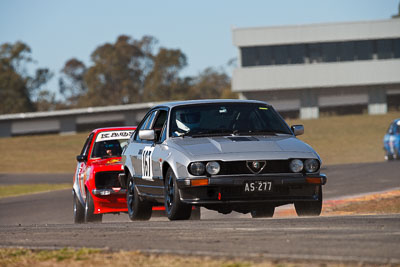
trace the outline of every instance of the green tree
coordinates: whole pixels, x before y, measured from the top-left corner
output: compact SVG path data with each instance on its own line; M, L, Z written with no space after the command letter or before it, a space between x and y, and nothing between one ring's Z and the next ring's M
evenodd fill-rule
M184 53L178 49L170 49L163 47L157 49L157 41L154 37L145 36L139 41L125 35L120 35L114 43L107 43L98 47L91 55L92 65L87 67L80 61L76 59L71 59L65 63L62 73L62 77L59 81L60 85L60 93L64 96L66 105L70 107L116 105L149 101L159 101L212 98L237 98L237 95L230 91L230 77L222 70L207 68L196 77L180 77L181 70L187 66L187 59Z
M106 44L99 47L92 53L91 58L94 65L88 69L84 79L87 86L87 93L83 100L86 105L100 106L105 105L114 105L138 102L142 101L143 86L146 76L150 71L152 67L152 53L153 47L157 41L154 37L146 36L139 40L134 40L127 36L123 35L119 36L115 44Z
M39 91L43 90L42 87L52 76L48 69L42 68L37 69L34 76L30 76L27 72L27 64L32 62L32 58L30 56L31 50L28 45L21 42L16 42L15 44L5 43L1 45L0 50L0 114L2 114L35 111L36 109L35 97L37 96Z
M231 80L229 76L222 70L217 70L213 68L207 68L197 76L193 78L192 85L187 96L192 99L204 99L227 98L237 98L236 94L231 92L230 88L231 86Z
M144 87L144 101L162 101L174 99L177 99L177 95L182 94L182 85L186 85L185 79L179 79L179 73L187 64L186 56L178 49L174 50L174 49L161 48L153 60L153 67L150 73L146 77Z
M81 106L81 99L87 92L87 87L84 79L87 72L87 68L86 68L85 64L77 59L74 58L67 61L61 71L62 75L59 81L59 88L61 94L64 98L64 104L70 107L77 107Z

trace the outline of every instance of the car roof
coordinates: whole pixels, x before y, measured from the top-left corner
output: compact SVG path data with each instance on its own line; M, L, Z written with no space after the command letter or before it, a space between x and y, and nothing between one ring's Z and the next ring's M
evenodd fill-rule
M115 131L132 130L136 130L136 126L132 126L130 127L126 126L123 126L119 127L112 127L98 128L93 130L93 131L91 132L96 134L100 132L111 131Z
M269 104L267 103L262 101L254 100L249 100L229 99L203 99L201 100L194 100L180 101L168 102L160 104L154 107L154 108L161 107L165 107L172 108L177 106L190 105L205 104L222 103L220 104L229 103L239 103L237 104L244 103L250 103L265 104Z

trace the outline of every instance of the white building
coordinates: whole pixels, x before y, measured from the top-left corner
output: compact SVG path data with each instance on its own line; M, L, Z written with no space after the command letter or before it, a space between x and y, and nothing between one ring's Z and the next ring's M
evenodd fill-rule
M241 98L262 100L270 103L285 116L305 118L318 118L320 113L360 113L366 111L370 114L380 114L385 113L390 109L400 109L400 18L388 20L342 23L250 28L233 28L233 44L238 47L239 53L238 67L233 71L232 91L240 93Z

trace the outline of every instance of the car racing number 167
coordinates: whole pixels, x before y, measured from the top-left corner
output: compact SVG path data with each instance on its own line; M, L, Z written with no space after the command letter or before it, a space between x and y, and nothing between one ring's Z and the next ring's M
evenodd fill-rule
M148 146L143 149L142 156L142 178L148 180L153 180L152 164L152 160L151 157L154 150L154 147L152 147Z

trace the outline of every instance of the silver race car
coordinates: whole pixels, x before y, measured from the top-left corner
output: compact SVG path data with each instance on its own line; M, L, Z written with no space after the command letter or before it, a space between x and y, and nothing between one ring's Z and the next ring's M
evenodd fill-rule
M265 102L241 100L198 100L166 103L152 108L144 117L122 154L122 160L124 171L119 177L121 185L127 188L127 203L130 220L147 220L151 217L152 206L164 205L169 220L187 219L191 216L192 206L204 207L225 214L232 212L251 213L252 217L272 217L276 206L293 203L299 216L317 216L321 213L322 203L322 187L326 182L326 176L320 173L321 160L318 154L309 146L295 137L304 133L303 125L295 125L290 128L276 111Z

